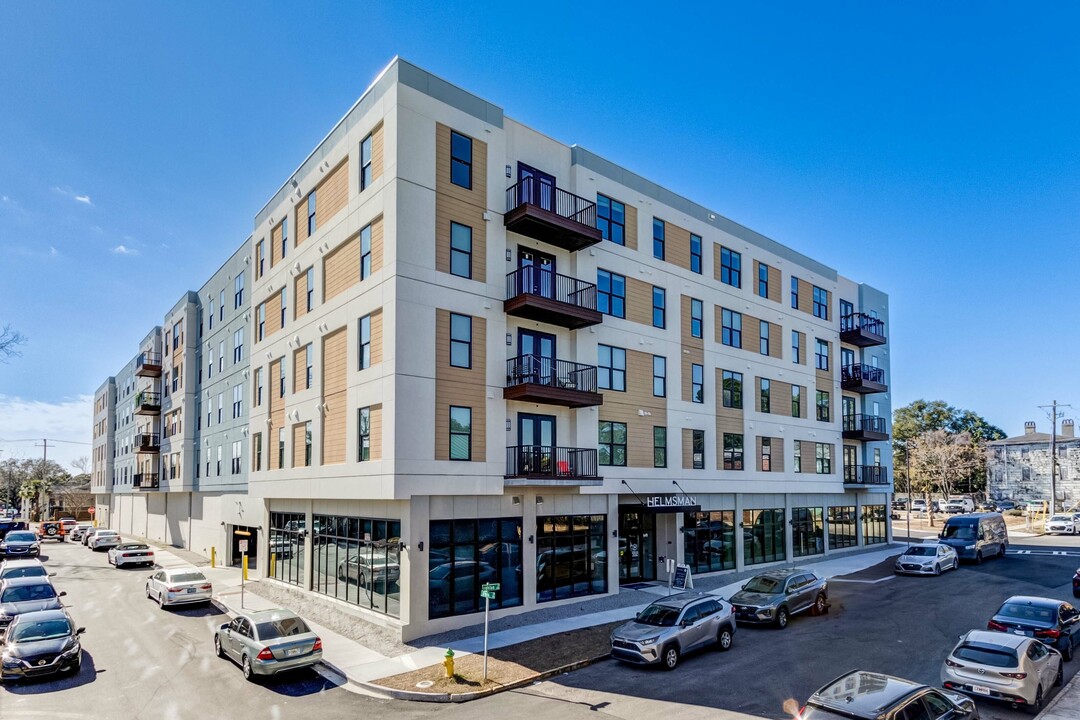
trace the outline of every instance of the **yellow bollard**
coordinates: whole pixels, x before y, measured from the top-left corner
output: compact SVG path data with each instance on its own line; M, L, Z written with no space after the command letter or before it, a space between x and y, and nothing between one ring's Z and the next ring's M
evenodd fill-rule
M242 558L242 572L243 580L248 581L248 558L245 553Z
M276 577L275 571L276 569L276 553L271 553L270 556L269 569L269 573L268 577Z
M216 568L216 548L212 546L211 549L210 558L211 568Z
M454 677L454 652L452 649L448 648L444 657L444 665L446 674L446 678L450 678Z

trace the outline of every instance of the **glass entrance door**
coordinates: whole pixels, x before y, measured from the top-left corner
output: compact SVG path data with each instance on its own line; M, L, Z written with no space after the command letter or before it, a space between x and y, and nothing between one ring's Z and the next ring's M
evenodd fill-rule
M518 413L518 432L520 451L518 455L520 465L519 474L550 474L552 470L553 457L556 440L556 416Z
M655 514L642 511L619 511L619 579L621 584L635 582L654 580L656 576L655 557Z
M858 471L856 467L858 464L858 452L856 447L845 445L843 449L843 455L844 477L845 481L850 482L855 482L859 479L857 476Z
M537 250L525 247L518 247L518 267L523 271L519 274L523 287L518 290L548 298L554 298L555 283L556 261L554 256Z
M554 335L532 330L520 329L518 338L519 358L517 370L523 377L517 380L547 385L554 385L556 357L555 347L556 339Z

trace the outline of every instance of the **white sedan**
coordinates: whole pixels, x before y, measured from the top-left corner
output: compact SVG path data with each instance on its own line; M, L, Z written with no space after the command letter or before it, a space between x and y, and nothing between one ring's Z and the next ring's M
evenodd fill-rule
M154 550L144 543L131 542L120 544L108 550L108 562L118 568L124 565L132 565L143 564L152 566L155 561Z
M160 570L150 575L145 586L146 596L157 601L162 608L171 605L211 602L213 590L211 582L202 573L193 567L180 567Z
M122 539L118 532L113 530L103 530L99 529L89 541L88 546L94 551L116 547L122 543Z
M935 543L926 543L919 545L909 546L897 559L894 566L894 572L898 574L923 574L940 575L942 571L951 569L956 570L959 565L958 557L954 549L948 545Z
M1055 514L1048 519L1045 523L1045 534L1052 534L1063 533L1070 534L1076 534L1078 529L1075 514Z

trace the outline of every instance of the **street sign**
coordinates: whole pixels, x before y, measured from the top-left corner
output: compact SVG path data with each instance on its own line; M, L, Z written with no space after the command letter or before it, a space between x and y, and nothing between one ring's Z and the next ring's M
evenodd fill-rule
M500 588L500 583L487 583L482 585L481 590L481 597L487 599L495 599L495 594Z
M246 553L248 550L248 539L243 539L239 541L239 549L241 553Z
M490 601L495 599L495 594L500 588L500 583L484 583L481 588L481 597L485 599L484 624L484 650L483 681L486 682L488 678L488 641L489 623Z
M87 512L91 517L95 515L96 509L95 511L95 507L92 506L87 508Z
M496 592L482 589L481 592L481 597L488 600L495 599L495 593Z
M497 591L501 588L500 583L484 583L481 589L485 591Z

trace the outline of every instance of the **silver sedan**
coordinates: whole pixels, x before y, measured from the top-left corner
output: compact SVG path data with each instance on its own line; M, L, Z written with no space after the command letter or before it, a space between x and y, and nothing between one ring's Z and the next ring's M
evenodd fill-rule
M150 575L145 586L146 596L157 601L162 608L171 605L211 602L213 590L211 582L202 573L192 566L160 570Z
M246 680L255 681L258 677L314 665L322 660L322 641L307 625L304 620L291 611L282 608L246 613L219 627L214 634L215 653L220 657L227 657L239 663Z
M898 574L922 574L939 575L946 570L956 570L959 565L958 557L954 549L948 545L935 543L924 543L926 544L909 546L896 560L894 566L894 572Z

